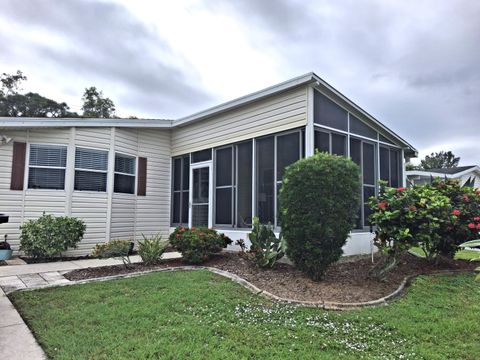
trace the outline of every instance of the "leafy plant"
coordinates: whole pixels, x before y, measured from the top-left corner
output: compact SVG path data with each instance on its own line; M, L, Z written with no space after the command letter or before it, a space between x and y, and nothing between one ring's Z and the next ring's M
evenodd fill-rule
M353 228L360 203L360 169L352 160L343 157L317 152L314 156L300 160L287 167L280 193L280 222L287 245L286 253L298 268L315 280L321 279L329 265L338 260L342 254L342 249L350 232Z
M96 245L92 252L92 257L103 258L108 258L117 257L121 258L123 262L126 267L131 263L130 259L130 255L133 253L134 243L130 241L126 240L112 240L105 243L96 244Z
M277 238L274 233L273 229L271 225L260 225L258 217L253 217L253 227L252 232L249 233L249 239L251 243L250 251L257 265L261 267L267 267L272 268L280 258L281 259L285 254L286 248L286 244L282 237Z
M178 227L170 236L170 242L182 255L185 262L192 264L198 264L204 262L213 254L219 252L228 245L232 243L232 240L223 234L218 233L212 229L191 227L193 228Z
M20 249L25 255L37 258L49 258L60 255L61 253L69 248L76 248L83 237L86 227L83 221L74 217L56 217L50 214L44 214L36 220L30 220L20 226L21 233L20 240Z
M163 240L161 235L155 235L149 238L142 234L144 240L138 243L138 253L142 259L143 262L148 265L158 263L161 259L161 257L165 251L168 244L168 240Z

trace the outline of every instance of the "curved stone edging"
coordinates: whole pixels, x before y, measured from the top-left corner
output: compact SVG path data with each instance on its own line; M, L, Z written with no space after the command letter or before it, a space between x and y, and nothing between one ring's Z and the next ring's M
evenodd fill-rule
M229 272L212 267L202 266L180 266L176 267L157 269L103 277L72 281L63 284L42 286L42 287L20 289L15 291L29 291L44 288L58 287L97 282L119 279L137 277L143 275L159 272L178 271L207 270L211 272L227 278L244 287L253 293L274 301L288 304L301 305L307 307L312 307L321 308L327 310L351 310L365 307L384 306L390 302L398 298L404 293L407 286L417 277L423 275L452 275L462 273L468 273L468 270L442 270L426 274L412 275L405 277L397 289L391 293L381 298L369 301L352 303L346 303L326 301L315 301L299 300L280 297L258 287L237 275Z

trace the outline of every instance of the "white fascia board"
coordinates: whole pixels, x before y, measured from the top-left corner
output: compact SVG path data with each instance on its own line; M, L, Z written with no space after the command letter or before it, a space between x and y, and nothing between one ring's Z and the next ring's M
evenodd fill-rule
M193 114L173 121L173 127L189 124L203 119L207 117L221 113L225 111L231 110L244 105L276 93L290 89L301 85L310 83L315 81L314 74L311 72L306 74L281 83L241 97Z
M42 118L0 117L0 129L27 128L43 128L66 127L115 127L138 128L171 128L172 120L154 119L117 119L95 118Z
M480 174L480 168L479 166L475 166L460 172L453 174L448 174L437 172L433 172L417 170L412 170L406 171L407 176L421 176L451 178L458 178L471 173L475 173Z

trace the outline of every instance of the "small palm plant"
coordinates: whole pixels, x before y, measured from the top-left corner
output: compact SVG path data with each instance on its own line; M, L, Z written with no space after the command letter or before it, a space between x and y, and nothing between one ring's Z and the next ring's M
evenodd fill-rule
M458 245L462 248L471 248L480 247L480 239L476 239L478 240L474 240L463 243L460 245ZM476 281L480 281L480 267L479 267L474 270L478 273L476 277ZM475 258L473 258L469 261L480 261L480 252L479 252L477 257Z

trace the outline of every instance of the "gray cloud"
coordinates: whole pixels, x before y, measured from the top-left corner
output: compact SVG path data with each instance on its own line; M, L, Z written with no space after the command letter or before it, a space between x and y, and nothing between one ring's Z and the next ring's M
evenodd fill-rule
M243 23L251 40L259 48L275 48L288 76L312 70L330 83L421 150L434 147L450 146L462 156L462 163L480 163L478 148L464 148L463 143L476 144L469 141L478 127L480 112L480 9L480 3L464 0L452 2L424 1L407 1L395 3L376 0L358 2L351 0L332 2L323 1L298 3L294 1L282 0L279 7L265 2L250 0L230 2L228 7L218 5L218 0L209 0L209 4L217 4L217 10L223 10ZM256 19L255 26L248 20L252 18Z
M148 112L157 116L165 116L172 104L187 111L198 106L208 100L210 96L195 86L195 75L193 71L186 72L181 68L163 60L162 55L171 56L171 48L149 28L120 5L112 3L74 0L75 1L33 0L20 2L13 0L8 0L2 4L2 14L9 20L26 27L42 29L61 37L72 46L56 46L45 41L26 44L33 56L56 66L59 73L70 72L81 74L83 78L99 79L114 83L124 89L125 96L119 99L131 108L139 108L135 104L142 104L142 113ZM123 105L117 101L117 108Z

